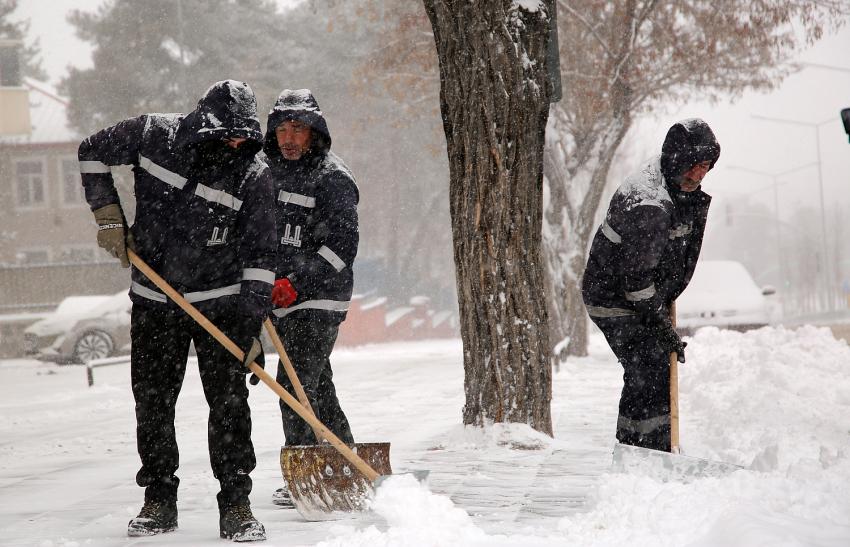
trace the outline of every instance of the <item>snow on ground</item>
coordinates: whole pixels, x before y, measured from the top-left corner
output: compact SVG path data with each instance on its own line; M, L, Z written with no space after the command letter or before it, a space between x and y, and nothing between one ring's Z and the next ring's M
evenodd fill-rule
M850 349L824 329L805 327L795 330L768 328L741 334L706 327L689 340L688 362L680 367L683 453L741 465L749 468L718 478L662 483L644 476L608 473L622 371L600 337L592 339L590 357L564 362L554 377L554 441L518 424L470 430L459 425L463 374L459 341L392 344L336 351L333 358L338 391L359 441L391 441L394 472L423 468L432 471L426 487L401 474L378 488L371 513L333 522L307 523L294 512L271 505L271 494L281 480L278 459L281 436L275 396L263 386L252 387L252 406L258 466L254 473L253 509L268 530L271 545L397 546L608 545L696 546L739 545L850 546ZM126 539L126 523L139 509L143 492L133 481L138 467L128 366L96 369L94 388L87 387L84 368L17 360L0 361L0 544L52 546L115 545L219 545L215 499L217 484L210 473L205 440L206 408L194 362L190 366L178 405L177 432L181 449L180 530L155 538Z

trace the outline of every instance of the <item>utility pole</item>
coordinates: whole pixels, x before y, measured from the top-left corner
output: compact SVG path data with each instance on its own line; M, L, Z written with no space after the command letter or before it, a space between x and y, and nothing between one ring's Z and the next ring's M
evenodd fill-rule
M819 122L810 122L757 115L752 115L754 119L777 123L782 123L813 128L815 133L815 139L817 158L817 170L818 178L822 240L821 244L822 262L821 268L825 294L827 311L832 310L835 305L834 292L836 288L834 281L829 273L832 269L830 262L829 255L826 223L825 204L822 170L822 162L820 142L820 127L838 121L835 117Z
M774 204L774 217L777 264L779 283L779 299L783 317L785 316L787 302L785 293L787 289L786 284L786 278L782 249L782 243L780 227L779 196L778 188L779 184L778 180L782 177L801 170L814 166L818 162L812 162L780 172L772 173L758 170L736 165L729 165L728 169L749 173L770 178L772 182L771 186L773 190ZM766 188L762 188L744 195L750 195L762 192Z

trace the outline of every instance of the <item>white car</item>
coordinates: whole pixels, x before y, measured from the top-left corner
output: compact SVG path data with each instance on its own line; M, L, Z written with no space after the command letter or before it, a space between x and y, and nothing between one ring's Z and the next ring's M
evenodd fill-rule
M126 352L129 348L130 314L131 303L126 289L113 295L89 296L77 296L65 298L51 315L32 324L24 330L25 350L27 354L34 354L38 359L63 363L85 363L93 359L104 358L119 352Z
M698 262L691 282L676 302L677 320L677 329L688 334L700 327L709 326L739 330L758 328L770 324L770 303L767 298L776 292L771 286L759 288L741 262L722 260L706 260Z

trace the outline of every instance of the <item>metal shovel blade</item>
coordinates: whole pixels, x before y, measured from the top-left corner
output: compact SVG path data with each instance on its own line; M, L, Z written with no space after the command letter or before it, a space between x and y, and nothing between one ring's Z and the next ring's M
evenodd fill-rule
M617 473L625 473L646 476L662 482L674 481L686 483L699 478L724 476L744 468L737 465L633 446L616 443L614 447L611 471Z
M365 510L365 502L374 485L332 446L328 444L317 445L282 447L280 459L283 476L289 488L292 501L301 516L308 521L332 520L345 518L348 513ZM369 464L379 475L388 475L392 473L389 456L390 443L356 443L350 446L355 453Z

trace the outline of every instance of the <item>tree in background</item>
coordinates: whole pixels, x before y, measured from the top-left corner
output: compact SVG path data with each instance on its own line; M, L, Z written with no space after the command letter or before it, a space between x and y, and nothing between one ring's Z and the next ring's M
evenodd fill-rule
M561 356L587 354L587 320L580 295L580 280L590 239L595 235L597 212L613 159L637 116L664 106L699 99L735 98L748 89L766 90L778 84L787 71L784 66L797 49L820 38L826 27L838 25L847 9L846 1L798 2L791 0L730 0L721 6L709 0L630 0L612 3L596 0L558 0L562 66L565 85L564 100L553 106L547 138L546 171L549 184L549 206L546 212L546 232L553 342L565 341Z
M699 99L734 99L748 89L766 90L778 84L788 71L787 63L795 52L843 23L849 10L847 0L800 2L793 0L730 0L720 5L710 0L557 0L563 99L551 107L545 156L546 204L543 227L551 344L560 357L587 354L587 319L580 295L580 282L589 243L595 231L600 202L614 160L635 120L649 112ZM387 85L406 105L426 104L420 115L427 115L427 98L436 95L438 87L431 76L437 58L425 49L426 22L421 12L414 11L414 3L396 0L384 6L385 35L377 52Z
M554 1L522 2L503 0L425 0L425 9L431 23L439 64L440 104L450 167L449 195L465 369L465 403L462 421L479 426L489 422L520 422L551 435L551 370L541 248L543 153L549 94L546 58L549 18Z
M380 237L380 253L388 278L397 279L405 291L428 295L442 307L453 308L456 304L448 196L444 183L448 175L437 94L406 98L405 75L393 71L394 62L388 65L386 57L411 53L435 58L433 35L428 31L390 37L386 27L414 13L426 27L428 23L421 3L416 1L348 0L311 0L307 3L314 18L329 30L326 40L345 44L336 57L349 62L340 72L350 76L349 101L358 104L356 125L366 128L382 130L385 134L366 143L375 160L373 167L382 167L401 176L383 186L378 201L383 206L365 221L373 224ZM402 62L404 70L420 66L408 59ZM345 36L359 36L355 44L347 44ZM436 60L427 76L434 79ZM413 49L400 44L413 41Z
M154 0L143 2L112 0L95 13L75 12L70 19L81 37L94 46L92 69L73 69L63 83L70 100L70 116L81 135L143 112L189 111L209 84L227 77L247 80L257 93L260 116L262 120L282 88L311 88L324 111L333 136L333 146L353 169L360 189L361 242L356 265L356 290L390 298L396 305L415 295L429 295L437 308L455 307L451 242L447 196L441 183L448 177L445 158L436 155L433 136L439 126L439 117L421 118L400 125L396 116L386 115L399 107L381 86L375 86L370 71L360 71L378 46L377 20L364 7L373 0L313 0L277 14L273 2L257 0Z
M29 21L13 21L14 13L18 6L18 0L0 0L0 40L20 40L24 45L18 50L20 66L22 76L43 80L47 77L44 71L39 58L39 48L37 40L28 44L26 38L29 28Z
M70 99L69 121L82 135L144 112L190 111L206 88L216 81L229 78L249 81L259 99L270 105L281 89L280 74L285 69L294 70L286 63L296 63L299 58L279 55L280 49L288 45L283 23L272 0L152 0L142 2L115 0L103 4L96 13L74 11L69 18L80 38L94 45L92 69L72 68L60 86ZM302 57L302 67L309 61Z

